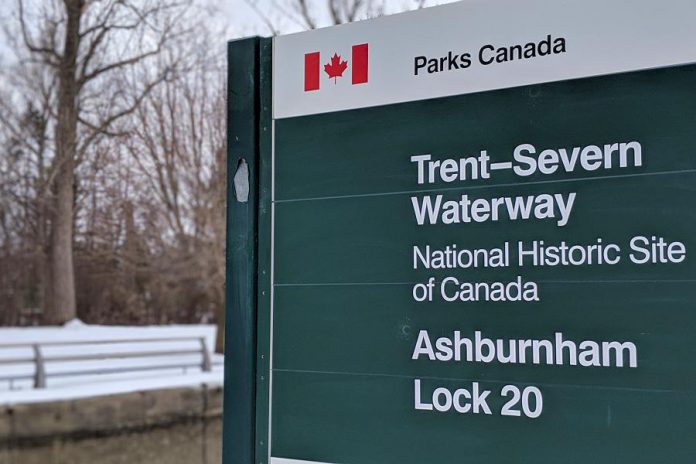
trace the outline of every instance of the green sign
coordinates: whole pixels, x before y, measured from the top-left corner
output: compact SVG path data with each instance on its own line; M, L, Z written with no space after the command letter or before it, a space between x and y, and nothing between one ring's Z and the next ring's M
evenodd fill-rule
M389 64L397 67L402 54L411 65L396 84L406 96L365 104L381 76L379 31L397 29L430 13L433 26L444 27L471 4L466 3L355 27L355 34L325 30L270 41L233 43L231 55L256 46L259 82L255 97L255 128L249 132L258 142L251 173L258 200L247 204L256 225L230 229L247 233L250 280L230 287L250 290L251 302L235 309L228 324L255 318L252 338L228 350L228 399L235 402L244 380L252 384L250 417L226 409L226 462L245 462L231 444L246 432L251 451L247 462L356 464L421 463L692 463L696 457L696 265L690 255L696 235L696 65L658 66L627 60L629 69L594 69L594 56L573 55L588 33L563 35L568 51L520 60L507 71L516 79L527 79L539 59L537 83L514 82L484 91L472 83L443 81L434 98L408 97L422 83L413 68L429 50L406 49ZM545 72L570 60L589 62L571 79L544 79ZM296 68L274 68L273 115L268 104L271 47L275 66L296 59ZM621 48L632 34L608 31L606 49ZM315 63L343 66L346 72L338 78L333 67L315 79ZM231 176L237 170L239 157L255 155L232 144ZM675 1L669 16L648 19L677 22L685 3ZM230 358L253 342L253 353L231 366ZM368 51L370 59L356 71L364 82L352 83L350 73ZM471 40L473 68L489 65L476 62L478 44ZM251 377L239 380L239 365L250 367ZM467 69L455 69L457 79L466 80ZM564 22L582 19L558 13ZM446 53L449 43L433 38ZM311 45L328 36L329 45ZM505 71L485 68L497 76Z

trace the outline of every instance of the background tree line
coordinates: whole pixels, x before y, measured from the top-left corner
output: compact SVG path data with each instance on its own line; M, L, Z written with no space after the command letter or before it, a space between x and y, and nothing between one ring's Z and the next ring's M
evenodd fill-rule
M226 93L225 30L212 26L215 9L194 0L14 0L2 22L3 56L0 87L0 325L61 324L76 317L88 323L114 324L223 323L226 170L225 119ZM302 30L384 14L386 2L363 0L292 0L264 2L245 0L271 35L279 32L287 24ZM424 1L408 2L402 8L423 7Z

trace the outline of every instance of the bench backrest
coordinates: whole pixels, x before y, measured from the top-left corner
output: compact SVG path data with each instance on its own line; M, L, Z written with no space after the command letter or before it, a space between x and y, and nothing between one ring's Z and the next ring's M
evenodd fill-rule
M137 372L159 375L192 371L209 372L213 369L214 359L209 331L173 329L169 331L165 329L153 331L123 330L88 333L87 330L72 331L73 337L69 336L71 331L57 329L60 336L38 337L7 337L8 341L3 341L2 332L6 329L0 330L0 382L11 389L27 387L46 388L50 379L51 384L79 383L99 378L123 377L130 378ZM106 338L97 338L100 334Z

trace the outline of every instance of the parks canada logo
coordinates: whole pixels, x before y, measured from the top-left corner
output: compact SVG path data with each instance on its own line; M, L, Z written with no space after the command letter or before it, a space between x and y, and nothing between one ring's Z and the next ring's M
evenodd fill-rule
M320 90L322 83L322 74L323 79L326 83L330 82L334 85L338 84L339 79L343 79L345 71L350 68L351 85L364 84L368 82L369 66L369 46L367 43L352 45L350 60L346 59L336 52L327 60L322 58L321 52L316 51L304 54L304 92ZM321 72L323 64L323 73Z

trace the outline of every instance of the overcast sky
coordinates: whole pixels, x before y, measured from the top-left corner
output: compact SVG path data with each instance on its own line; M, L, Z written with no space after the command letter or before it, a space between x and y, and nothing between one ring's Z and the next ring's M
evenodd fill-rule
M229 26L229 38L253 35L261 35L266 36L271 34L269 29L256 11L250 5L255 4L258 11L272 18L273 23L284 33L296 32L301 30L300 26L287 18L288 15L284 15L282 10L287 4L287 0L211 0L222 13ZM412 9L415 2L408 0L382 0L387 13L391 14ZM316 17L322 27L328 25L328 19L325 9L318 10L318 6L327 4L327 0L310 0L309 4L317 5ZM425 5L430 6L452 2L456 0L428 0Z

